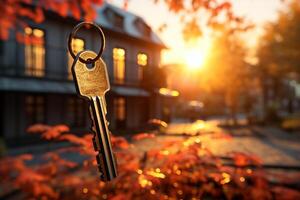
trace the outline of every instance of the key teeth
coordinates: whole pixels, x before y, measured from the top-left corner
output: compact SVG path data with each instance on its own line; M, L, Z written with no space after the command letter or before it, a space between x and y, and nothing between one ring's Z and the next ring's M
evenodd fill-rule
M104 171L105 173L105 170L103 165L102 156L101 158L101 153L99 152L96 156L97 163L99 172L100 172L100 179L103 181L107 181L107 176L106 178Z
M101 151L100 143L99 145L97 142L95 134L93 138L92 138L94 149L94 151Z
M93 143L94 151L97 151L97 144L94 136L92 139Z

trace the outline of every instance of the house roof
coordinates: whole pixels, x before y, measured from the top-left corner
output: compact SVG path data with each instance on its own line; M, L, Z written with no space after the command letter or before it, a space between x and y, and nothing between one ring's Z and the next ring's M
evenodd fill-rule
M124 33L135 38L136 38L148 41L166 48L165 44L162 41L158 36L145 21L143 18L125 10L121 9L120 8L109 3L105 2L103 5L95 7L98 14L95 20L96 23L103 27L117 32ZM108 9L110 9L117 14L122 16L124 19L124 27L122 31L118 28L114 27L112 23L108 20L104 12ZM139 31L135 23L138 19L139 20L145 24L146 26L150 27L150 33L149 37L146 37L143 33Z

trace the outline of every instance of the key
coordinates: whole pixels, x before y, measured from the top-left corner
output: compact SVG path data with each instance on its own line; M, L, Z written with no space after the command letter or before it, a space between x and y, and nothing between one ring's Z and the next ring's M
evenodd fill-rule
M106 109L105 94L110 88L109 80L105 63L101 58L95 61L94 65L92 69L87 68L86 64L80 61L79 58L81 58L84 60L90 59L96 57L96 53L92 51L83 51L77 54L72 67L72 72L74 79L76 87L77 93L90 101L90 115L93 122L92 129L94 133L93 142L94 148L98 153L96 156L98 167L101 174L100 178L104 181L109 181L113 179L117 176L117 172L116 161L112 150L110 138L110 132L108 128L108 123L106 119L107 110Z

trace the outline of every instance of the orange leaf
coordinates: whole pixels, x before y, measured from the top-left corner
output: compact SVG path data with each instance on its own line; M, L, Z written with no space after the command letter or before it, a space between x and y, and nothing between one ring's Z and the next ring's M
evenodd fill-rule
M42 137L48 140L56 138L62 134L62 133L67 132L70 130L68 126L64 125L55 125L57 126L50 127L47 131L42 134Z
M37 124L33 125L27 128L26 132L31 133L43 133L49 130L51 127L47 125L41 124Z
M118 147L122 149L126 149L130 146L129 145L126 139L122 137L111 137L111 139L112 145Z
M138 134L134 136L133 135L133 140L140 140L148 138L154 138L155 136L155 134L145 133L141 133L139 134Z

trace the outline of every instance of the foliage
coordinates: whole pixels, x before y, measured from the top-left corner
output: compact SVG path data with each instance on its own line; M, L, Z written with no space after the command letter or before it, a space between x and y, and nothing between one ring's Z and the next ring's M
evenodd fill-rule
M0 40L8 39L10 30L16 30L19 39L22 34L22 31L28 22L28 20L37 23L43 22L45 18L45 11L53 11L63 17L72 17L78 20L92 21L96 16L95 5L101 6L103 4L103 0L61 0L57 1L47 0L40 0L36 1L30 0L3 0L0 6L0 10L2 14L0 21ZM226 0L219 1L213 0L189 0L184 3L183 0L153 0L155 3L164 2L170 11L179 15L184 26L183 31L183 37L187 40L196 38L202 35L201 26L202 22L215 28L220 26L220 24L230 24L233 29L231 30L245 30L249 28L249 23L245 23L245 21L242 17L238 17L233 14L231 3ZM127 9L129 1L127 0L123 0L124 5L124 9ZM224 14L225 18L219 17ZM166 28L166 25L161 26Z
M293 0L289 2L286 9L279 12L278 18L275 22L267 24L265 33L261 39L258 54L260 62L260 67L268 74L275 77L280 76L289 72L299 72L300 54L300 31L299 27L300 23L300 4L298 0Z
M30 0L2 0L0 7L0 12L2 13L2 17L0 19L0 27L1 25L0 34L0 39L8 39L10 30L14 30L22 32L26 25L29 20L34 22L39 23L43 22L45 18L44 13L46 11L52 11L58 14L63 17L71 16L78 20L83 19L89 21L94 19L96 15L96 12L93 6L96 5L101 5L103 2L103 0L61 0L57 1L49 0L40 0L36 1Z
M202 76L199 84L203 87L204 91L215 94L217 93L222 94L225 98L225 102L226 106L230 109L230 112L233 118L238 109L243 96L249 98L254 77L253 72L250 65L245 62L246 54L246 49L238 34L232 34L229 29L224 29L216 34L211 50L213 53L209 54L206 64L201 72Z
M259 62L257 69L260 75L263 92L265 111L266 113L269 106L273 104L280 106L282 99L288 100L287 112L293 112L293 106L292 99L294 98L294 94L287 89L292 87L291 81L299 81L300 47L300 28L299 30L300 22L300 3L296 0L292 0L290 1L286 1L285 8L279 12L277 20L271 23L266 24L265 32L261 38L258 46L257 55ZM268 98L270 93L272 93L272 97Z
M230 31L243 31L247 30L253 26L242 17L236 16L233 11L231 2L226 0L216 1L218 0L158 0L154 0L154 2L163 2L168 6L169 11L179 15L183 24L183 38L188 41L198 38L202 35L202 26L208 26L214 29L217 29L221 27L225 24L232 29Z
M33 165L29 163L36 158L32 155L26 154L13 157L6 157L0 160L1 188L2 193L17 189L24 198L51 199L111 199L115 200L140 199L245 199L299 199L300 192L280 186L270 185L262 169L260 169L261 161L256 157L239 153L233 153L229 159L236 167L226 166L206 148L200 139L196 137L179 140L170 139L162 143L159 148L150 149L140 156L134 144L121 137L112 137L112 142L117 155L119 175L115 180L105 183L99 180L91 139L93 135L87 134L81 137L64 132L68 130L64 124L52 127L41 125L35 125L28 130L32 133L42 132L44 138L57 141L66 140L74 145L40 155ZM136 142L144 142L155 136L143 133L132 138ZM74 153L85 160L78 162L67 160L65 155ZM248 169L249 164L257 166L258 170Z

